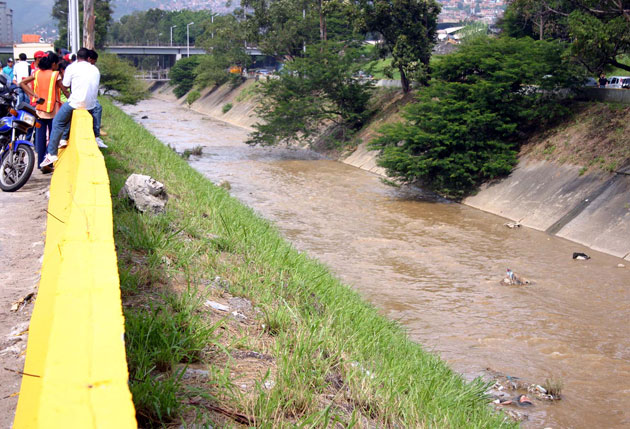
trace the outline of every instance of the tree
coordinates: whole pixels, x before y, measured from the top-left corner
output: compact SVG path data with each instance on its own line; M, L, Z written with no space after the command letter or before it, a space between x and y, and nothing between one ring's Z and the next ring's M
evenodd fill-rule
M331 42L326 42L307 47L306 56L287 62L278 77L260 83L259 98L260 105L257 112L262 121L254 126L256 130L250 137L248 144L272 145L280 143L312 142L321 132L324 125L336 125L336 137L343 140L362 126L370 114L368 104L373 87L372 82L359 79L355 76L362 66L360 59L360 49Z
M611 65L630 72L630 64L621 63L618 59L622 54L630 53L630 22L626 16L622 15L616 16L610 19L602 19L592 14L581 11L574 11L569 16L569 22L570 34L573 40L571 47L571 55L591 73L598 74L607 66Z
M416 182L443 195L459 198L472 191L482 182L509 173L517 161L516 156L518 145L525 133L553 121L565 113L559 90L568 86L573 81L571 69L562 61L563 47L558 42L534 41L530 38L518 39L505 38L495 39L484 37L463 45L458 52L443 57L436 66L430 86L419 91L418 103L409 104L403 114L404 122L386 126L381 129L382 136L372 142L372 148L382 151L378 163L387 169L388 174L410 183Z
M174 93L177 97L181 97L193 88L195 76L196 76L195 71L200 62L200 56L190 56L192 57L183 58L175 63L175 64L171 69L169 73L169 77L171 80L171 84L175 85Z
M112 20L112 10L110 4L110 0L94 0L94 26L95 30L94 35L94 46L101 49L105 44L109 27ZM52 11L52 18L57 21L59 37L55 44L59 48L66 48L68 43L67 38L68 10L68 0L55 0ZM79 9L80 17L79 22L83 22L83 2L79 2Z
M630 53L630 3L626 0L601 1L597 0L513 0L508 6L503 21L503 27L510 36L532 35L541 39L545 37L563 40L571 44L570 53L573 59L581 64L592 73L598 74L607 67L613 66L630 71L630 65L619 62L621 55Z
M399 70L401 77L401 82L404 92L410 92L410 81L426 82L429 62L432 49L435 43L437 28L437 19L440 9L439 4L433 0L360 0L362 15L359 25L363 26L367 31L377 33L383 38L379 46L381 57L392 56L391 66Z
M195 82L200 87L219 85L231 79L234 84L241 82L242 78L241 73L230 73L229 69L234 66L242 70L251 64L251 56L245 51L245 33L234 15L216 16L213 22L207 21L203 24L203 35L199 40L200 44L206 49L207 55L202 56L198 65L195 69Z

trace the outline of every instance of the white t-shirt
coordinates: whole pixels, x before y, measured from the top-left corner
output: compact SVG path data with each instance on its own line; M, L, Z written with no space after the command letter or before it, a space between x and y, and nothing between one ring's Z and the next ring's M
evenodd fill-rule
M24 79L28 77L29 75L29 65L27 61L19 61L15 64L14 68L14 72L15 78L18 84Z
M63 85L70 88L71 94L68 100L70 106L76 109L83 109L90 110L95 107L97 99L100 80L100 73L98 68L86 61L77 61L67 67L62 81Z

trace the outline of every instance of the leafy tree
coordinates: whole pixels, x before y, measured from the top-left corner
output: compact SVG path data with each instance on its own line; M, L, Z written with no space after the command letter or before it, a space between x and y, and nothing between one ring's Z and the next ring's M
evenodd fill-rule
M235 15L241 19L246 32L247 41L256 45L264 52L270 55L279 56L285 55L292 58L302 55L304 44L309 45L316 42L319 38L317 31L317 25L313 10L306 1L251 0L244 0L240 3L244 9L235 10Z
M621 55L630 53L630 5L627 0L613 0L604 2L597 0L513 0L508 5L502 24L507 33L512 36L529 35L533 37L561 39L571 44L570 56L592 73L598 73L608 67L613 66L630 71L630 65L619 62Z
M404 92L410 92L410 83L413 79L424 83L427 78L429 62L432 48L435 42L437 27L437 19L440 9L439 4L434 0L360 0L362 15L358 24L368 31L380 34L383 42L379 45L381 57L392 56L391 66L399 71Z
M112 20L112 9L110 4L110 0L95 0L94 8L95 18L95 48L102 48L105 44L109 27ZM68 44L67 36L68 10L68 0L55 0L52 11L52 18L57 21L59 37L55 44L56 48L66 48ZM83 2L79 2L79 13L80 15L79 22L83 23Z
M200 43L209 54L203 56L195 70L195 81L198 86L203 87L222 84L230 80L235 84L241 82L242 78L240 73L236 74L229 72L230 67L235 66L244 69L251 64L251 56L245 51L245 34L234 15L217 16L213 22L205 21L203 35L200 39Z
M169 75L172 84L175 86L174 93L177 97L181 97L193 88L195 77L196 76L195 71L200 62L200 56L190 56L192 57L183 58L176 63L171 69Z
M114 98L123 103L128 104L134 104L146 97L146 91L141 83L134 78L136 69L129 64L121 60L114 54L105 53L100 55L97 64L101 74L100 84L108 91L116 91L117 93Z
M570 33L573 40L571 47L571 53L573 57L592 73L599 74L606 66L611 65L630 72L630 64L625 64L618 61L619 56L626 53L630 53L630 18L622 15L609 19L603 19L591 14L580 11L574 11L569 16L569 23Z
M157 44L170 44L171 27L176 26L173 30L173 44L181 46L186 45L186 24L192 22L196 24L189 27L190 45L195 45L197 38L203 34L203 23L212 19L212 12L208 10L194 11L187 10L175 11L166 11L159 9L150 9L145 11L140 11L121 17L119 21L112 24L108 40L113 44L130 44L134 45Z
M509 173L517 161L516 156L519 142L525 133L552 121L564 114L565 109L559 99L559 89L564 88L572 81L570 68L562 61L563 47L556 42L534 41L530 38L516 39L507 38L493 39L485 37L473 39L469 44L464 44L458 52L443 57L435 67L434 78L430 86L420 91L418 103L408 105L403 114L404 122L388 125L381 129L382 136L372 142L372 148L382 151L378 163L387 169L389 174L406 182L417 182L444 195L457 198L466 195L482 182Z
M280 143L312 142L322 129L323 124L336 124L339 138L344 138L362 126L370 114L367 108L373 86L372 82L359 79L355 75L361 69L360 50L354 47L345 47L337 43L329 42L307 47L306 56L287 62L277 79L270 79L260 83L259 96L260 106L257 112L263 121L255 125L256 130L250 137L248 144L272 145Z

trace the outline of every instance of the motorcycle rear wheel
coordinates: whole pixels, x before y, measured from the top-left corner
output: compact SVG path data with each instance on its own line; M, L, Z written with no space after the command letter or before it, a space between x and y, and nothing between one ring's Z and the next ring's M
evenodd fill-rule
M35 156L31 147L23 144L18 146L16 150L11 154L7 152L3 157L0 163L0 189L6 192L13 192L19 190L29 179L33 171L35 160Z

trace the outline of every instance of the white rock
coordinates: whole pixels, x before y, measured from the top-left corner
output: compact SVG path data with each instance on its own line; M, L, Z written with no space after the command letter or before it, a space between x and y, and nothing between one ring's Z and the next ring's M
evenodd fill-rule
M625 265L621 263L620 263L616 266L619 268L625 268Z
M206 300L204 304L206 306L214 309L219 311L223 311L225 312L229 311L229 307L223 304L216 302L208 300Z
M119 194L120 197L127 197L133 201L136 208L142 212L149 212L155 214L164 212L168 197L164 185L149 176L137 174L133 174L129 176Z

